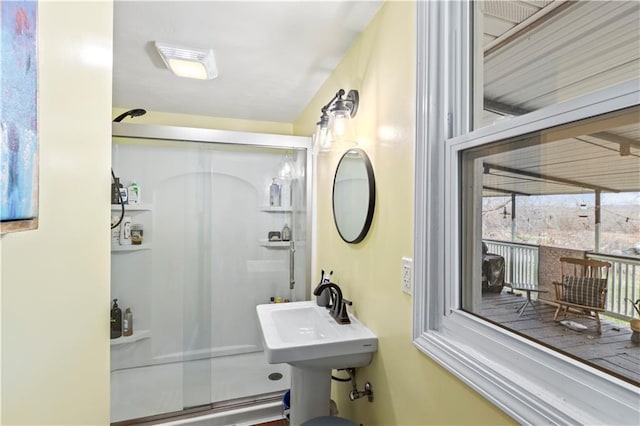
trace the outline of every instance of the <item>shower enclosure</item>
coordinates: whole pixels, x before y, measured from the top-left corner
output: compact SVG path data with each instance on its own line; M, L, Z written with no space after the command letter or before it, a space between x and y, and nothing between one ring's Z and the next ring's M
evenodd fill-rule
M130 307L133 314L133 335L111 340L111 421L115 422L179 412L196 412L213 408L237 407L249 401L270 402L273 407L290 384L288 366L267 364L264 357L255 306L275 300L307 300L309 296L310 264L310 161L310 138L201 129L114 123L112 161L114 171L124 185L135 180L140 189L140 202L125 206L126 221L143 228L143 242L139 245L122 245L117 231L112 233L111 293L123 311ZM280 188L280 202L270 200L269 188L274 181ZM291 231L290 241L283 241L271 233L280 233L286 225ZM120 207L112 206L112 221L120 216Z

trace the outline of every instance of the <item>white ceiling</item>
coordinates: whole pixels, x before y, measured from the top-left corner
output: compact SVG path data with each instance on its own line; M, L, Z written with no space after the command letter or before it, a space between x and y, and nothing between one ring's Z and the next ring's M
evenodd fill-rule
M155 111L291 123L297 118L381 6L382 1L211 1L189 2L115 0L114 10L114 64L113 105L127 109L140 108ZM497 114L519 115L611 85L638 78L640 74L640 2L623 2L528 0L509 1L487 0L480 3L484 38L484 99L486 112L492 122ZM591 176L582 180L623 191L640 191L640 127L637 123L629 129L611 129L596 136L598 143L584 137L550 145L556 150L540 159L538 164L519 164L513 157L505 158L502 167L522 167L528 171L576 180L576 170L589 171ZM178 78L165 68L153 45L154 40L216 50L219 73L218 79L204 81ZM595 163L550 170L545 159L560 155L566 145L575 153L584 151L587 157L603 159L605 155L619 155L617 163L626 165L624 176L615 176ZM489 186L512 191L527 183L520 192L541 193L572 192L570 187L540 181L534 189L530 178L518 182L511 172L502 183L496 175ZM620 159L622 145L631 146L629 155ZM500 157L490 160L500 164Z
M292 123L297 118L358 36L376 14L383 1L195 1L139 1L115 0L114 8L113 106L127 109L142 108L154 111ZM165 67L152 44L156 41L197 48L212 48L215 52L219 74L218 78L206 81L177 78Z

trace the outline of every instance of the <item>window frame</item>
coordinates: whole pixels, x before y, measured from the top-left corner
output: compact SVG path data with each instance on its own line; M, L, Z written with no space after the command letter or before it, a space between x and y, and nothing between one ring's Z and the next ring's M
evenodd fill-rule
M472 99L472 43L469 43L473 19L470 2L417 2L417 40L414 241L414 295L413 342L416 347L518 422L528 424L636 424L640 418L640 390L633 385L461 310L460 265L460 152L465 149L564 124L640 104L640 80L625 83L521 116L500 121L492 126L470 131Z

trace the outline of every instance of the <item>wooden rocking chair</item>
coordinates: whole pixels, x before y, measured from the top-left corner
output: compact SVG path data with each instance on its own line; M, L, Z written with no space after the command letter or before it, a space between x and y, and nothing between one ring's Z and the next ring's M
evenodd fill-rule
M605 310L608 274L612 263L596 260L561 257L562 282L554 282L557 307L554 317L556 322L560 311L564 311L564 319L571 313L595 319L597 323L597 331L601 334L601 326L599 313Z

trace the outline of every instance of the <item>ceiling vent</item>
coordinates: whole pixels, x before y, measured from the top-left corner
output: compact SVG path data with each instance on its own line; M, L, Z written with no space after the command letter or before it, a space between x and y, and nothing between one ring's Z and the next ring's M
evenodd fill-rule
M216 78L218 73L213 50L211 49L207 50L182 47L159 42L155 42L155 46L167 67L177 76L181 77L208 80Z

